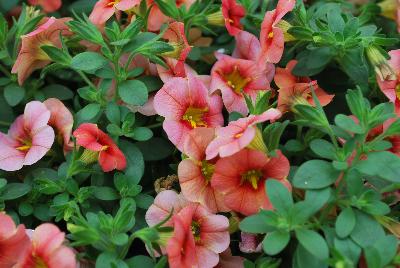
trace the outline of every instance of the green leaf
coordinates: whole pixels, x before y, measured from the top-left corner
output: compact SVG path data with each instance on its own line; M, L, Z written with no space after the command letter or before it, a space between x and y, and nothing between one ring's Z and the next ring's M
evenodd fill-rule
M278 220L278 216L275 212L271 211L263 211L261 214L261 212L257 214L247 217L242 220L239 225L240 230L250 233L267 233L272 231L276 228L272 227L277 224Z
M318 190L307 190L306 193L305 200L295 203L290 213L292 224L301 224L308 220L310 217L316 213L327 203L331 196L331 189L329 188Z
M31 191L31 186L25 183L9 183L2 189L3 193L0 199L7 200L11 200L16 199L25 195Z
M142 255L138 255L124 261L128 264L129 268L135 268L139 267L144 268L152 268L156 265L155 264L151 258L147 256Z
M299 243L294 254L294 259L293 268L327 268L328 266L325 261L322 261L316 257L312 254L300 244Z
M292 194L289 191L282 183L277 180L273 179L267 179L265 183L266 193L274 208L279 212L286 212L286 213L292 208L293 204Z
M21 216L26 216L24 217L31 215L33 212L33 208L31 204L24 202L22 203L20 203L18 207L18 211Z
M351 208L347 208L341 212L337 218L335 223L335 227L337 235L341 238L345 238L346 237L352 232L355 226L356 222L355 214Z
M106 201L110 201L119 199L119 195L118 194L113 188L104 186L105 187L95 187L94 190L94 194L97 199Z
M106 109L105 113L108 120L112 123L118 126L120 123L120 109L118 105L114 102L109 102L106 108Z
M78 54L72 58L71 65L72 68L76 70L87 71L91 71L99 69L107 64L108 62L103 56L97 53L93 52L85 52Z
M320 157L332 160L336 159L336 152L335 148L333 144L325 140L321 139L316 139L311 141L310 146L311 150Z
M301 165L297 170L294 176L293 181L293 185L298 188L305 189L319 189L324 188L330 185L336 181L341 172L333 168L332 164L326 161L320 160L310 160Z
M130 136L136 140L139 141L146 141L152 138L153 137L153 133L150 128L144 127L138 127L134 129Z
M283 122L276 122L267 126L263 131L263 137L268 150L272 151L273 150L278 149L279 144L281 136L282 136L283 132L291 121L287 120Z
M136 143L136 145L140 150L143 154L143 156L146 161L156 161L164 159L171 155L175 148L168 142L164 139L158 137L154 137L150 139L151 140Z
M273 232L267 233L263 241L263 246L264 252L270 255L275 255L279 253L286 247L289 242L290 238L290 236L289 232L275 231Z
M141 152L135 144L123 140L123 141L120 142L120 147L124 154L127 160L127 167L125 171L123 172L128 176L130 176L135 179L132 181L138 183L142 177L144 173L144 165L145 167L143 156Z
M25 90L24 88L19 86L16 84L8 84L4 89L4 97L7 102L10 106L15 106L20 103L23 99L25 95Z
M299 242L308 252L312 254L316 257L321 260L327 260L329 257L329 250L327 245L324 239L321 235L314 231L305 229L296 229L295 233L297 238Z
M135 105L143 105L147 102L148 96L148 92L145 84L142 82L138 80L126 80L121 83L118 88L119 95L124 102L128 104Z
M372 152L367 154L367 159L359 161L355 166L357 170L366 175L373 176L377 176L388 181L393 182L400 182L400 158L396 155L390 152L385 151L381 152Z
M364 248L373 244L380 239L385 235L385 233L381 225L372 217L360 211L355 210L356 220L356 225L353 230L350 236L357 244Z
M335 237L334 240L334 246L336 250L337 250L344 256L351 260L354 266L358 263L359 258L361 254L361 249L354 241L349 238L344 239L340 239Z
M63 85L57 84L51 84L41 89L41 91L45 96L47 98L56 98L60 100L68 100L73 98L74 94L70 89Z
M94 118L99 113L101 108L100 104L94 103L93 103L86 105L84 108L79 111L79 115L82 120L90 120Z
M363 128L358 124L351 118L348 116L341 114L339 114L335 117L335 121L336 125L345 130L348 131L358 134L360 134L364 132Z
M69 66L71 62L71 56L61 49L57 47L44 45L44 46L39 47L55 62L66 66Z

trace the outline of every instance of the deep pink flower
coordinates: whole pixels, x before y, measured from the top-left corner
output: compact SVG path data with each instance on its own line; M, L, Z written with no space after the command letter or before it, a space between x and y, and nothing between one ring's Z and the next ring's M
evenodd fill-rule
M32 165L41 159L50 149L54 141L55 137L54 131L48 124L50 117L50 112L43 103L36 101L31 101L25 107L24 114L18 117L11 126L7 135L0 133L0 169L8 171L13 171L21 169L25 165Z
M274 78L275 84L279 87L278 104L278 109L284 112L291 110L293 105L298 104L309 104L315 106L314 101L312 95L312 89L313 89L321 105L324 106L328 105L333 99L334 95L330 95L326 93L323 89L319 87L316 81L312 81L309 77L297 77L292 74L293 69L298 62L295 60L290 60L285 68L276 68L276 73Z
M226 28L230 35L234 36L238 34L241 30L243 27L240 22L240 20L244 17L246 12L244 7L241 5L237 4L236 0L222 0L222 12L224 19Z
M245 118L241 118L235 121L230 122L227 127L218 128L216 131L216 137L208 146L206 150L206 159L209 160L214 158L218 155L221 157L226 157L234 154L238 152L244 148L250 145L255 138L260 138L256 136L257 132L257 124L270 120L272 121L278 119L281 115L281 111L272 108L260 115L251 115Z
M238 112L244 115L248 115L248 108L245 101L244 94L248 95L251 99L255 100L259 91L264 91L271 88L264 69L259 67L252 61L234 58L226 55L219 54L217 56L218 60L214 65L211 71L211 86L210 93L213 93L217 91L221 91L223 101L225 106L229 112Z
M37 5L41 6L46 13L49 13L57 11L62 5L62 0L28 0L28 3L31 5Z
M390 59L388 62L390 67L392 68L396 76L396 79L392 80L381 80L377 75L377 81L379 86L381 90L388 98L390 102L394 103L396 108L396 111L399 115L400 103L400 49L396 50L389 51Z
M215 166L216 160L208 161L206 159L205 151L208 145L214 138L215 130L208 128L198 128L192 130L187 136L184 142L183 151L188 157L181 162L178 167L178 174L181 190L186 199L193 202L198 202L205 206L212 212L224 212L229 211L224 204L222 194L211 187L211 180Z
M53 17L49 18L45 18L37 29L32 32L25 35L21 36L22 45L15 63L12 69L12 73L18 73L18 81L21 86L24 82L35 70L40 69L51 63L51 59L49 57L41 48L43 45L61 47L60 34L65 36L72 34L64 23L72 19L70 18L65 18L57 19Z
M74 252L70 248L63 245L65 238L65 234L62 232L53 224L45 223L37 227L34 231L31 239L32 241L28 250L27 254L25 254L21 262L17 264L15 268L35 268L39 267L56 268L76 268L77 264Z
M26 252L28 250L30 242L29 238L26 234L24 225L20 225L17 227L11 217L5 214L0 212L0 267L8 268L9 267L14 267L14 266Z
M274 63L278 63L282 56L284 48L284 32L277 25L285 15L293 9L295 5L295 0L279 0L276 9L266 12L264 19L261 26L260 40L262 51L262 55L263 61Z
M231 209L246 216L257 213L261 208L266 209L273 209L272 205L266 195L265 188L265 181L270 178L277 179L289 189L291 189L290 183L286 179L289 173L290 165L286 157L279 151L277 151L277 157L269 157L261 151L249 149L244 149L239 152L229 157L219 159L216 164L214 174L211 181L212 187L223 193L225 205Z
M181 151L183 150L183 142L189 131L198 127L214 127L223 125L222 106L222 102L220 96L216 95L209 96L208 91L203 82L198 78L189 74L187 78L174 78L168 81L157 93L154 100L154 106L157 113L165 118L163 127L171 142Z
M94 24L98 25L102 25L106 22L118 11L126 11L140 4L141 0L99 0L95 5L89 17L90 21Z

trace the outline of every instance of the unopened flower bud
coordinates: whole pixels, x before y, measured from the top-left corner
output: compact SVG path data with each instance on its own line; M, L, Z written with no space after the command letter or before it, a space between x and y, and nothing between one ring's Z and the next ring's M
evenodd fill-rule
M378 48L373 45L366 48L367 57L374 68L377 75L382 81L386 81L395 80L396 76L394 71L389 64L388 61Z

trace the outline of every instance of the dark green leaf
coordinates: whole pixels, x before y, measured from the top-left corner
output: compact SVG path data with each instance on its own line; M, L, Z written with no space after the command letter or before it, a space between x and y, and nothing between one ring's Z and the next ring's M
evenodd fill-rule
M329 257L329 250L327 245L324 239L321 235L314 231L305 229L297 229L295 232L300 244L310 253L314 255L316 257L321 260L327 260Z
M275 231L273 232L267 233L263 241L263 246L264 252L270 255L275 255L279 253L286 247L289 242L290 238L290 236L289 232Z
M352 232L354 228L356 223L356 219L353 211L351 208L347 208L341 212L336 220L335 225L337 235L341 238L344 238L348 236Z
M4 89L4 97L7 102L10 106L15 106L21 102L25 95L25 90L24 88L19 86L16 84L8 84Z
M298 188L305 189L318 189L326 187L330 185L336 181L340 175L340 171L333 168L332 164L326 161L320 160L310 160L301 165L294 176L293 181L293 185Z
M142 82L138 80L126 80L119 85L118 88L119 95L124 102L133 105L144 105L146 102L148 98L148 92L145 84Z

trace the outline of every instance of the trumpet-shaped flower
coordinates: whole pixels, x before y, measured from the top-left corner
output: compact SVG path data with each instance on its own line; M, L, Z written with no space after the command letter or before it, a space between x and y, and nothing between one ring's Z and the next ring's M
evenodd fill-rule
M222 13L224 18L225 26L227 30L230 35L234 36L240 32L243 27L240 22L240 21L245 15L245 8L241 5L237 4L236 0L222 0Z
M50 112L43 103L36 101L32 101L26 105L24 114L18 117L11 126L7 135L0 133L0 169L8 171L13 171L21 169L25 165L32 165L41 159L50 149L54 141L55 137L53 129L48 125L50 117Z
M261 208L266 209L271 209L273 208L265 192L265 181L270 178L277 179L289 189L291 189L290 183L286 179L289 173L290 165L286 157L279 150L276 157L269 157L261 151L249 149L244 149L239 152L229 157L219 159L216 164L214 174L211 183L213 187L223 193L226 206L235 211L244 215L251 215L257 213Z
M188 157L181 162L178 167L178 174L181 190L186 199L193 202L198 202L205 206L212 212L217 212L228 211L223 201L222 196L219 192L214 190L211 186L211 181L215 165L215 160L211 161L206 160L205 152L208 145L214 138L215 130L210 128L198 128L192 130L187 136L184 142L183 151Z
M21 36L22 45L15 63L12 69L12 73L18 73L18 81L21 86L27 78L36 70L42 68L51 63L51 58L41 49L41 45L61 47L60 35L70 35L71 33L65 23L72 18L65 18L57 19L52 17L44 19L42 24L34 31L25 35Z
M235 121L230 122L227 127L218 128L216 131L216 137L208 146L206 150L206 159L209 160L214 158L218 155L221 157L225 157L230 156L240 151L244 148L249 146L253 143L256 148L263 148L263 142L257 130L257 124L270 120L272 121L278 119L281 115L281 111L272 108L260 115L251 115L245 118L241 118Z
M181 151L183 150L183 142L190 130L199 127L215 127L223 125L222 106L222 102L220 96L216 95L209 96L208 91L202 81L198 78L189 74L187 78L174 78L168 81L157 93L154 100L154 106L157 113L165 118L163 127L168 136L169 140Z
M30 242L29 238L26 234L24 225L19 225L17 228L12 218L4 213L0 213L0 267L6 267L4 268L13 267L18 262L19 262L21 257L25 254L28 249Z
M42 7L44 11L44 12L49 13L57 11L62 5L62 1L60 0L28 0L28 3L31 5L38 5Z
M284 16L294 8L295 4L295 0L279 0L276 9L266 12L264 19L261 26L260 40L261 44L262 54L262 60L267 62L274 63L278 63L283 55L284 45L284 31L278 27L278 23L281 21Z
M318 85L316 81L312 81L309 77L297 77L292 74L293 69L297 63L297 60L292 60L287 64L286 68L277 68L274 80L276 84L279 88L278 105L278 109L284 112L292 109L294 105L299 104L306 104L315 105L312 95L312 89L313 89L321 105L325 106L331 102L334 96L328 94L322 89Z
M37 227L34 231L31 239L32 241L28 250L27 254L25 254L21 262L16 265L15 268L36 268L40 267L55 268L76 268L77 264L74 252L68 247L63 245L65 238L65 234L62 232L53 224L45 223Z
M95 5L89 17L90 21L94 24L98 25L102 25L106 22L113 16L115 12L120 11L126 11L140 4L141 0L99 0Z
M218 60L214 65L211 72L211 94L217 91L221 91L223 101L225 106L229 112L238 112L244 115L248 115L248 108L245 99L244 94L248 95L251 99L255 99L259 91L270 89L270 85L264 70L262 68L258 68L256 64L252 61L234 58L226 55L217 55Z
M397 76L392 78L394 79L386 80L382 80L378 75L377 77L377 81L379 86L381 90L386 96L389 100L395 104L396 108L396 110L398 110L400 106L400 48L399 50L395 50L389 51L390 59L388 62L389 65L393 70L396 75Z
M77 144L87 149L83 154L81 158L82 162L92 162L93 157L98 160L100 165L104 172L108 172L115 169L120 170L124 170L126 167L126 159L123 153L109 136L101 130L100 130L96 124L88 123L82 123L73 133L73 135L76 139Z

